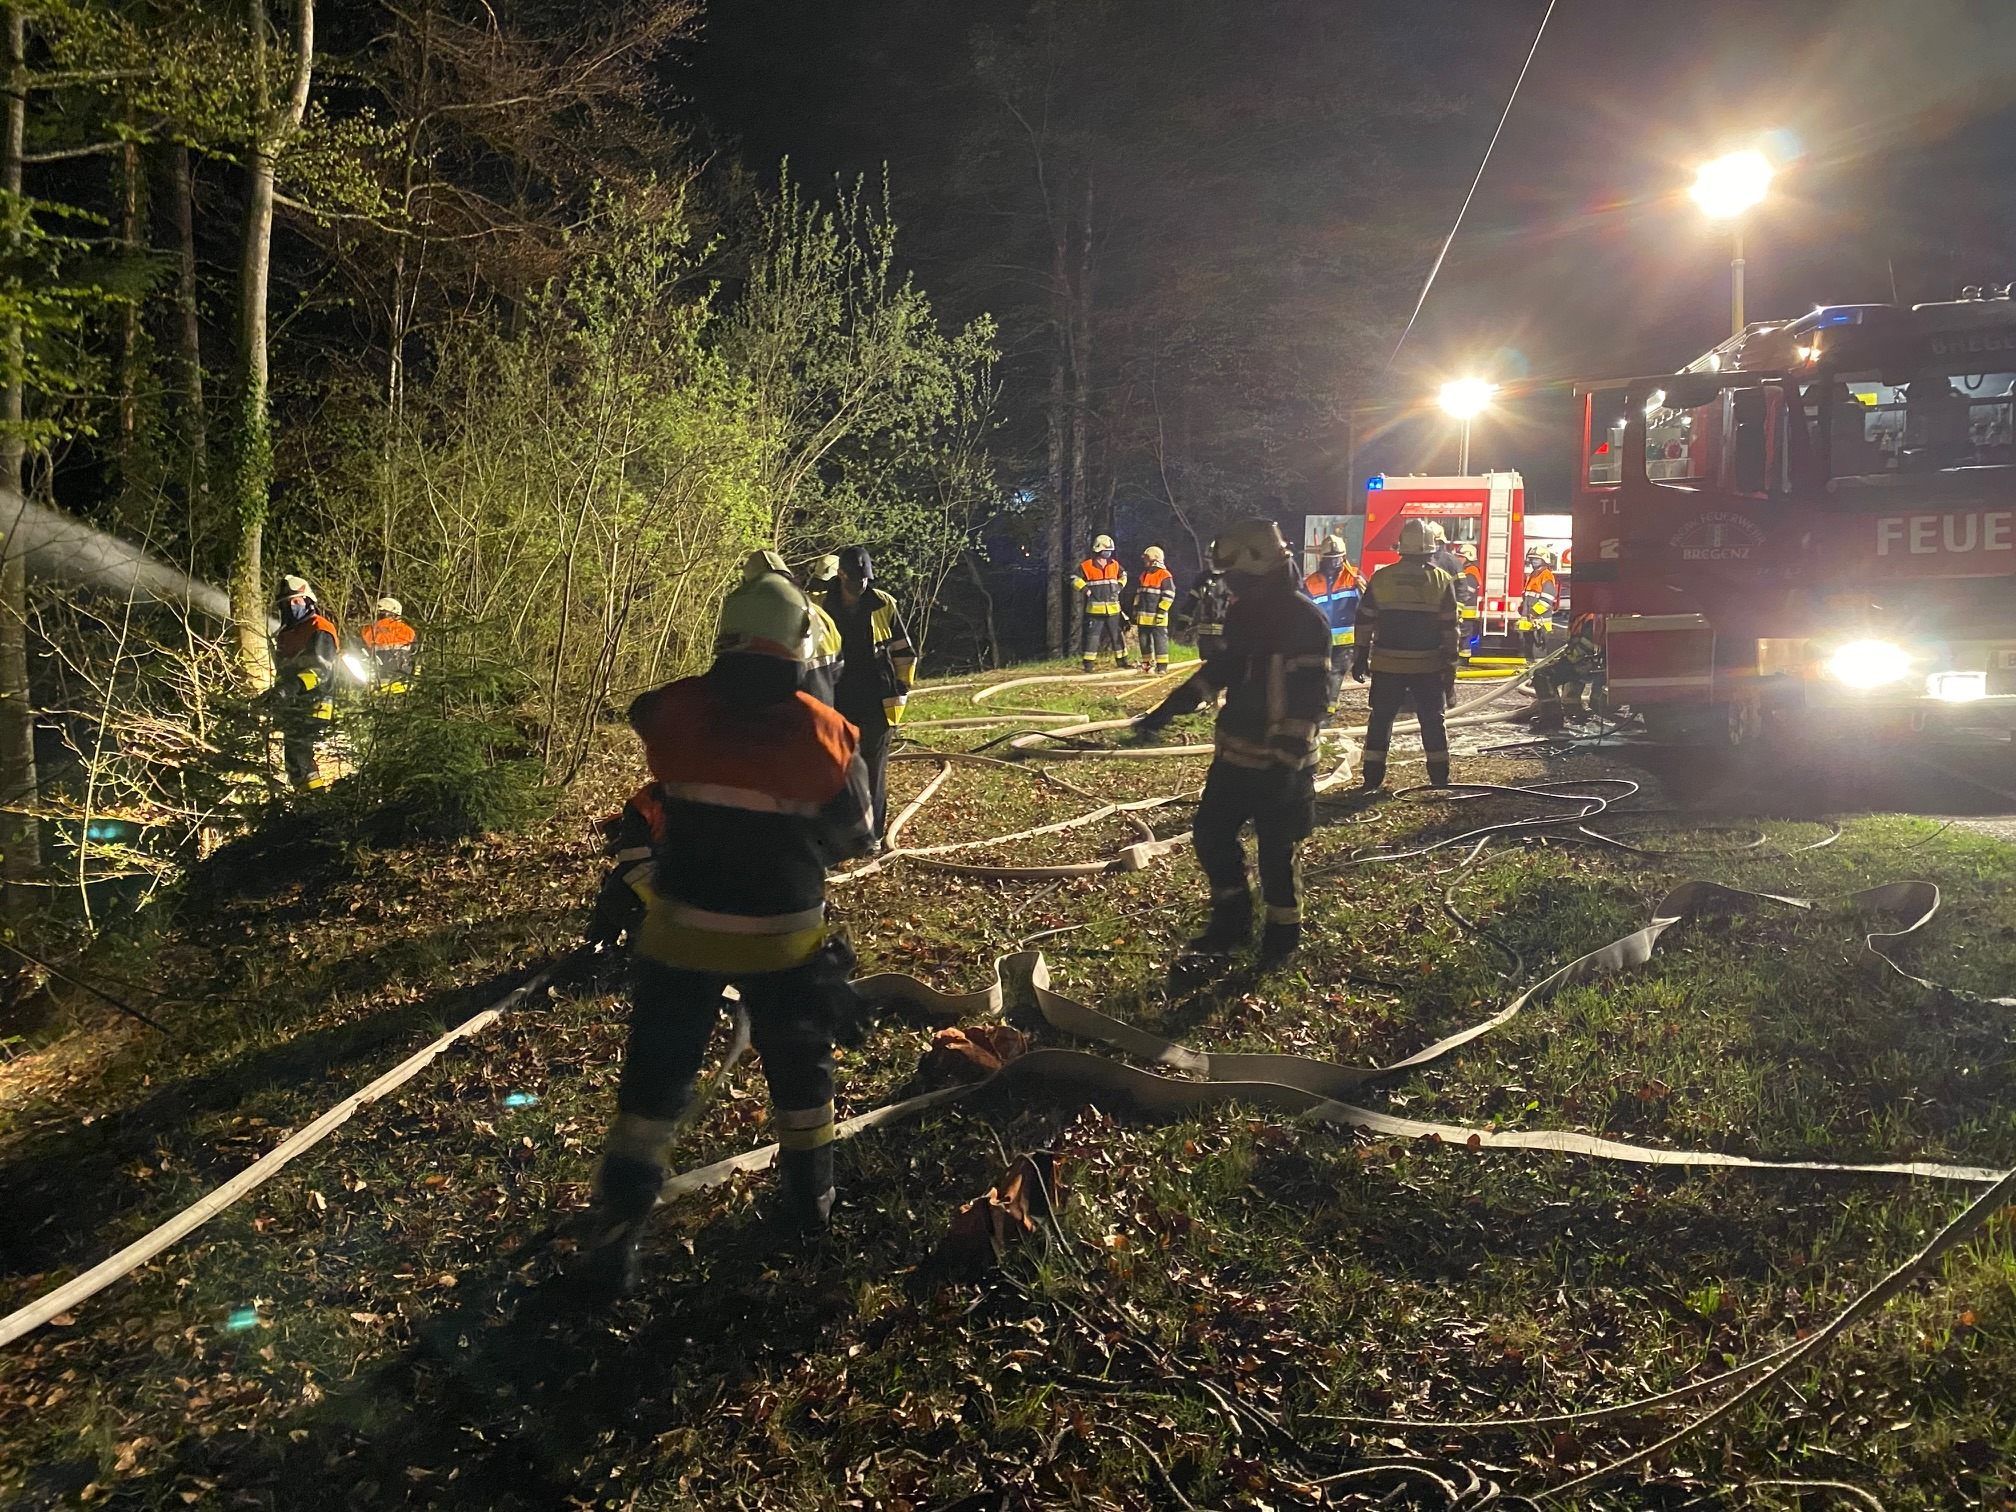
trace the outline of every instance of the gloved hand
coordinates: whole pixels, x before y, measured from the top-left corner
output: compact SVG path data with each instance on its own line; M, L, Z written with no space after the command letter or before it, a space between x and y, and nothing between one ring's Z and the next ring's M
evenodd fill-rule
M845 927L833 930L812 963L818 991L826 1009L835 1043L856 1049L864 1043L875 1020L875 1004L854 991L851 982L858 960Z
M1353 660L1350 667L1350 674L1354 682L1362 684L1366 682L1368 673L1367 663L1363 658Z
M1155 741L1166 726L1168 720L1159 718L1151 712L1136 719L1128 735L1129 742L1136 744L1149 744Z

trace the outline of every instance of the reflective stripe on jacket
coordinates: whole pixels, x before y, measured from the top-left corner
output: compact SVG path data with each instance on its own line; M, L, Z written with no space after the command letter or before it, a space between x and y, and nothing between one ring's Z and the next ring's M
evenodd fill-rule
M1089 557L1080 563L1072 582L1073 589L1084 597L1086 614L1098 616L1118 615L1120 608L1120 595L1127 582L1127 575L1116 558L1102 563L1095 557Z
M1156 713L1170 717L1189 712L1225 691L1214 734L1214 759L1242 768L1303 770L1317 764L1317 732L1327 711L1330 656L1327 625L1312 603L1298 591L1285 563L1280 579L1261 584L1233 600L1226 615L1223 647L1166 700Z
M315 714L321 718L333 717L333 711L326 707L333 685L340 649L340 636L335 623L318 609L303 620L281 629L274 638L274 651L280 691L287 696L317 695Z
M382 676L405 676L412 674L415 658L417 634L411 624L396 616L381 615L359 630L359 640L372 658Z
M1142 626L1164 626L1168 624L1175 597L1175 578L1166 568L1158 567L1146 570L1140 578L1133 601L1135 623Z
M845 603L844 590L836 584L826 595L824 607L834 623L844 645L851 624L858 654L863 627L861 619L865 611L869 656L860 667L851 659L844 659L834 680L835 704L858 724L865 718L872 719L874 706L878 701L886 724L899 724L914 681L916 654L892 595L870 584L852 608Z
M834 707L837 687L844 665L842 652L843 640L840 629L830 614L815 600L808 600L814 617L811 652L807 659L800 686L823 704Z
M1303 584L1303 591L1324 615L1329 628L1331 645L1351 645L1361 599L1361 582L1355 570L1347 561L1341 564L1337 576L1327 577L1320 571L1308 575Z
M1197 636L1223 636L1224 622L1231 599L1230 591L1221 574L1211 572L1201 577L1191 590L1186 601L1185 614L1191 628Z
M1454 667L1459 659L1458 606L1452 578L1422 557L1409 557L1377 570L1365 590L1358 614L1359 652L1372 673L1429 674Z
M1558 578L1553 570L1543 565L1528 577L1522 594L1521 613L1540 620L1548 618L1559 603L1559 591Z
M735 973L786 969L809 959L822 945L825 870L834 863L865 852L872 844L871 799L853 725L801 690L786 700L752 709L725 702L705 677L690 677L646 693L631 708L631 722L643 741L662 811L654 826L656 858L638 948L653 959L688 969Z

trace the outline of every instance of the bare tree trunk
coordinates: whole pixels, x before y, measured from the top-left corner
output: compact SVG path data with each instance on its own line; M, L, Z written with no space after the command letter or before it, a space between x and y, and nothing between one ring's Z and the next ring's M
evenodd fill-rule
M1070 543L1065 466L1066 444L1066 355L1062 321L1056 328L1047 412L1048 440L1048 480L1051 509L1047 523L1046 654L1054 659L1066 653L1076 606L1065 594L1067 552ZM1060 269L1064 258L1060 246L1058 258Z
M130 492L134 485L141 371L141 312L139 300L132 300L122 307L119 350L117 416L117 456L121 489ZM121 248L128 259L137 263L143 252L142 227L147 200L140 144L131 138L122 144L120 157L121 183Z
M1092 172L1088 166L1086 173L1076 275L1071 291L1072 445L1071 468L1071 494L1080 532L1111 527L1110 509L1104 518L1095 521L1085 512L1089 494L1087 475L1087 444L1092 410L1091 393L1092 338L1091 333L1093 197Z
M198 275L194 228L193 175L189 151L183 144L170 144L164 158L177 240L177 363L181 385L180 406L187 471L185 481L192 540L200 539L207 523L210 484L207 419L202 360Z
M974 552L969 549L962 553L962 563L982 606L982 658L984 667L995 668L1002 664L995 615L994 599L987 586Z
M0 334L0 516L0 878L5 884L6 917L25 921L31 904L28 885L41 870L38 820L24 810L31 807L39 789L34 746L34 722L27 653L26 557L14 546L15 529L24 505L25 342L19 321L9 321ZM21 10L10 7L4 12L8 76L5 109L4 140L0 140L0 183L10 198L7 243L10 255L19 257L20 236L17 219L22 197L26 106L25 21Z
M273 450L269 407L268 304L277 156L303 121L312 77L315 0L297 0L292 82L286 100L275 103L270 92L266 0L247 0L258 117L247 156L249 180L241 257L237 367L238 431L232 492L238 527L230 589L242 680L252 688L265 688L272 675L267 639L262 544L273 470Z

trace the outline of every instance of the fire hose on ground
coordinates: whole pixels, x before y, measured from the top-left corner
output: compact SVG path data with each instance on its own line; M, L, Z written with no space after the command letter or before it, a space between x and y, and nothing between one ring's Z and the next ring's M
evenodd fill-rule
M1970 996L1905 970L1889 949L1930 927L1941 908L1939 889L1927 881L1896 881L1829 900L1751 892L1699 878L1670 888L1642 927L1570 960L1516 994L1502 1009L1387 1066L1355 1066L1292 1055L1208 1053L1162 1038L1054 989L1043 952L1027 948L999 957L984 986L950 993L905 973L881 972L856 981L857 992L946 1023L1001 1016L1013 1002L1029 1002L1048 1029L1099 1049L1032 1048L983 1081L934 1089L849 1118L835 1132L848 1139L958 1101L1008 1097L1028 1102L1105 1099L1156 1117L1183 1117L1231 1105L1263 1108L1298 1122L1484 1152L1531 1151L1645 1165L1829 1173L1941 1181L1989 1188L1935 1239L1813 1336L1713 1377L1632 1403L1575 1413L1466 1421L1336 1418L1340 1425L1401 1431L1496 1432L1602 1420L1675 1406L1748 1377L1750 1384L1674 1435L1582 1478L1535 1494L1534 1501L1569 1494L1630 1469L1678 1439L1720 1420L1891 1298L1994 1214L2016 1186L2016 1172L1930 1160L1851 1162L1769 1158L1643 1145L1566 1130L1504 1130L1399 1117L1353 1100L1398 1077L1442 1061L1562 990L1630 971L1650 961L1667 933L1705 916L1735 917L1771 908L1812 912L1829 904L1872 914L1891 926L1866 933L1863 948L1897 977L1948 1002L2016 1008L2016 997ZM1184 844L1188 834L1158 840L1139 815L1186 800L1186 793L1099 805L1073 818L983 840L901 849L834 879L847 885L898 861L1006 880L1085 876L1139 869ZM404 1084L453 1043L480 1032L556 978L571 954L353 1094L206 1196L83 1274L0 1320L0 1345L11 1343L126 1276L256 1188L366 1105ZM1512 787L1461 786L1437 793L1446 802L1517 796L1567 811L1474 827L1405 849L1380 848L1313 871L1311 879L1358 866L1398 862L1469 843L1459 876L1499 837L1540 832L1652 858L1684 853L1649 849L1589 827L1614 801L1581 789L1638 785L1611 777ZM951 853L1054 834L1118 815L1142 836L1107 860L1057 867L986 867L944 860ZM1038 768L972 753L918 751L892 758L939 762L940 768L890 825L892 841L962 764L1010 770L1099 804L1097 796ZM663 1189L666 1202L769 1166L777 1155L774 1144L675 1175ZM1027 751L1045 739L1118 728L1132 721L1084 721L1016 737L1010 748ZM1452 710L1452 722L1485 723L1499 716L1479 712L1524 683L1524 675ZM1208 746L1103 753L1148 756L1201 754ZM1328 790L1348 776L1349 752L1318 784ZM975 702L1034 680L1022 679L983 687ZM1469 930L1489 939L1445 895L1445 908ZM1119 678L1060 678L1112 687ZM727 1060L738 1059L747 1042L739 1035Z

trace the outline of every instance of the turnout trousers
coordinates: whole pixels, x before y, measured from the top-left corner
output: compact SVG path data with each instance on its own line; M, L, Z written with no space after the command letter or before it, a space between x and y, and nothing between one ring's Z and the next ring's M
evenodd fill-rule
M1362 756L1363 783L1367 788L1383 785L1394 722L1411 697L1420 727L1420 736L1431 784L1445 787L1450 779L1450 761L1444 719L1444 673L1390 673L1373 671L1370 675L1370 712Z
M1154 625L1142 624L1137 627L1140 654L1144 670L1166 671L1169 664L1169 631L1167 625Z
M1299 845L1314 829L1314 770L1279 767L1247 768L1218 759L1210 766L1202 799L1193 820L1193 845L1210 885L1214 907L1251 897L1241 830L1250 819L1255 830L1259 873L1268 924L1298 924L1300 915Z
M1095 614L1088 612L1084 615L1082 661L1084 670L1089 671L1096 667L1098 654L1103 650L1110 652L1114 667L1124 669L1126 665L1124 622L1119 613Z
M735 977L674 967L640 957L631 979L632 1015L618 1093L618 1111L597 1177L597 1196L615 1217L634 1218L649 1212L659 1196L680 1121L691 1109L704 1056L724 1005L723 990L733 980L749 1015L751 1042L762 1061L776 1121L783 1201L803 1219L823 1219L833 1199L834 1023L824 962Z
M879 708L857 720L850 714L846 716L856 724L858 735L857 750L867 773L872 801L872 818L874 835L879 842L885 835L886 805L886 775L891 729Z

